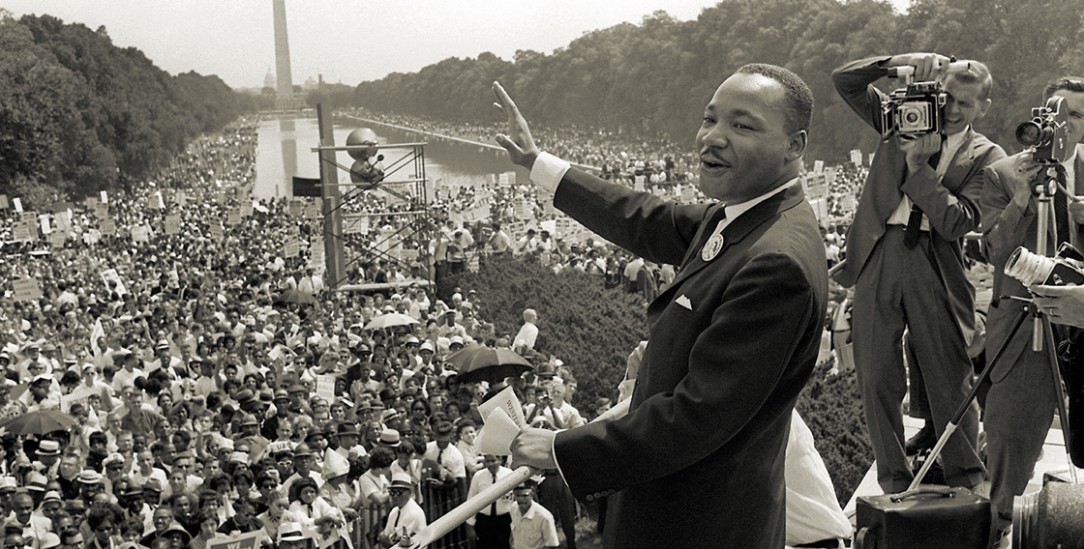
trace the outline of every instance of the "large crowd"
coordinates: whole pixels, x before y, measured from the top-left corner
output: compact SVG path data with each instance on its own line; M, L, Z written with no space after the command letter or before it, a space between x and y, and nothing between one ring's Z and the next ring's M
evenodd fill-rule
M383 285L380 291L331 292L324 278L320 221L293 199L253 200L256 121L243 120L220 135L199 140L155 179L123 192L102 193L80 203L63 196L31 213L0 209L5 294L0 301L0 365L6 374L0 393L0 415L13 423L0 436L0 505L6 514L5 547L206 547L241 533L273 546L391 546L407 538L482 487L507 471L500 459L480 455L475 443L487 383L460 383L449 353L477 344L529 352L534 337L498 332L477 305L476 288L459 289L443 302L427 284L435 276L471 268L472 258L507 255L598 275L606 285L643 293L647 301L674 277L673 266L648 264L588 234L558 234L542 222L556 218L528 184L460 186L433 202L432 239L400 230L417 218L375 215L367 230L346 234L347 283ZM611 136L543 131L559 152L618 178L639 170L659 193L677 196L665 182L688 182L690 157L666 142L632 144L626 151L601 147ZM514 381L531 421L558 429L588 420L571 404L577 387L571 371L557 361ZM513 515L522 532L528 519L551 516L539 529L546 540L558 524L566 547L575 547L576 505L558 476L535 478L542 510L533 515L530 496L503 499L490 513ZM824 223L826 247L842 248L847 219L844 195L857 195L863 173L843 169L829 199L832 222ZM354 214L413 209L410 201L393 203L375 194L360 197L345 209ZM476 538L473 521L443 539L444 547L466 546ZM369 323L394 314L410 319L391 327L374 328ZM478 207L489 207L483 219L464 220L455 214ZM524 327L533 327L533 311L524 313Z

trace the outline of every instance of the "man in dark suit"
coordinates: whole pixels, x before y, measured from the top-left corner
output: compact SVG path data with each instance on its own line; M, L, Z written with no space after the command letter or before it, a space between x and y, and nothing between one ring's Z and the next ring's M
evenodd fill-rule
M793 404L815 365L825 314L827 287L824 248L813 211L806 202L798 179L813 102L809 88L792 72L770 65L745 65L720 85L706 108L696 140L700 161L700 189L718 203L679 205L596 178L538 150L521 115L503 89L494 84L501 106L509 118L510 135L496 138L516 164L532 169L531 179L544 188L555 188L555 205L603 237L652 262L681 265L675 280L648 306L649 338L627 416L558 432L526 428L512 444L514 463L558 470L576 497L589 501L609 497L603 545L622 548L693 547L783 548L785 529L784 456Z
M911 139L892 138L878 145L847 240L846 262L834 277L844 287L854 286L853 325L854 358L880 486L887 494L904 491L914 478L904 451L901 405L907 386L900 339L907 328L915 359L912 379L925 390L934 427L939 435L969 392L972 368L966 347L974 332L974 289L967 279L959 239L980 225L978 201L982 188L981 169L1006 155L1001 148L973 130L970 125L984 115L990 103L989 92L993 82L985 66L973 61L967 73L947 74L949 59L938 54L920 53L857 60L834 71L832 77L838 92L862 119L880 133L882 129L881 108L885 95L872 85L895 67L915 67L915 81L942 80L947 97L943 134L934 133ZM974 404L942 451L946 480L949 485L975 487L985 479L985 469L976 451L977 409Z
M1047 250L1037 250L1037 206L1032 191L1033 184L1045 175L1048 168L1064 172L1064 187L1075 195L1084 194L1084 162L1075 144L1084 140L1084 78L1066 77L1051 82L1045 90L1044 100L1056 95L1065 98L1063 109L1068 109L1068 143L1074 144L1069 158L1059 164L1036 163L1030 149L1000 161L985 170L985 185L981 201L988 254L994 268L993 298L987 320L987 356L992 357L995 351L1008 341L1002 356L990 374L991 387L986 399L985 426L995 528L1004 530L1011 524L1013 497L1023 493L1029 481L1051 423L1056 400L1053 376L1046 351L1036 353L1031 346L1030 320L1010 339L1012 327L1023 312L1025 305L1004 296L1030 297L1028 290L1018 281L1005 275L1003 269L1012 251L1021 246L1042 255L1053 256L1060 242L1068 242L1080 248L1084 241L1084 206L1058 188L1051 200L1052 218L1048 224ZM1073 309L1067 304L1055 304L1046 308L1052 322L1062 322L1062 312L1070 316ZM1059 199L1072 204L1057 212ZM1054 336L1060 340L1067 334L1058 328Z

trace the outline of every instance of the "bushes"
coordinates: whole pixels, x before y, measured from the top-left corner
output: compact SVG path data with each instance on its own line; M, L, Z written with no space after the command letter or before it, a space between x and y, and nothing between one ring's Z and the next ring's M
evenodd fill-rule
M615 400L617 383L623 378L626 357L637 343L647 337L646 309L639 294L629 294L619 289L604 289L601 278L572 270L556 274L534 262L503 258L483 263L478 273L467 273L441 281L437 295L447 302L455 287L479 290L475 303L481 318L494 323L498 335L514 336L522 322L522 310L531 306L538 312L539 335L535 350L557 357L570 367L579 385L572 403L586 416L592 418L597 397L605 396ZM816 443L834 483L841 504L847 501L872 461L872 454L865 426L854 371L829 376L827 365L816 370L795 405L814 434Z

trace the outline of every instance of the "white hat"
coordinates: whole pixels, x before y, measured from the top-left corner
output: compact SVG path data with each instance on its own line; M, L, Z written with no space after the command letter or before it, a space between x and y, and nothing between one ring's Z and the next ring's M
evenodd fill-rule
M427 350L431 352L435 352L435 351L431 342L427 340L421 344L419 350Z
M412 478L407 474L403 472L396 472L393 473L391 482L388 488L400 488L413 489L414 484Z
M279 524L278 533L278 541L300 541L306 539L303 533L301 524L297 522L283 522Z

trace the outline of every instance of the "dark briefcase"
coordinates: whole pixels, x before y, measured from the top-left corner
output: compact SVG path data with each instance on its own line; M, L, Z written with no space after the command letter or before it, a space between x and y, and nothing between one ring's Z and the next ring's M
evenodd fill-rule
M853 549L979 549L987 547L990 534L991 514L989 501L965 488L935 487L925 487L902 493L858 498L856 502L857 529Z

